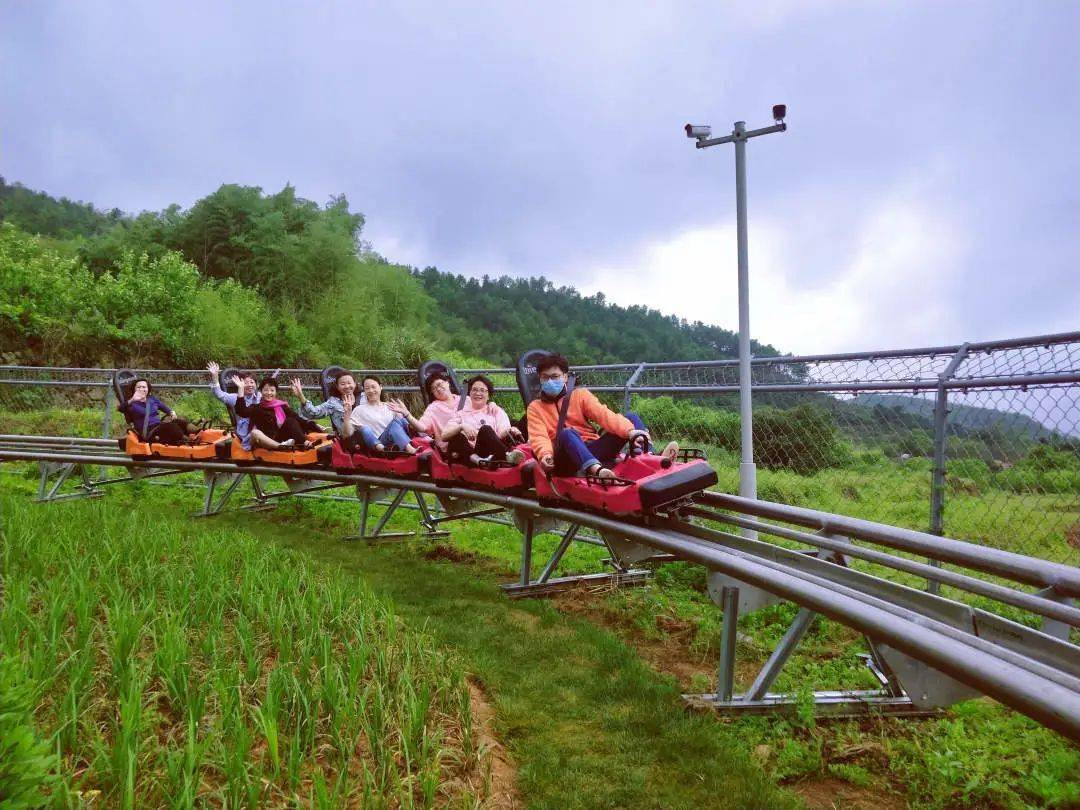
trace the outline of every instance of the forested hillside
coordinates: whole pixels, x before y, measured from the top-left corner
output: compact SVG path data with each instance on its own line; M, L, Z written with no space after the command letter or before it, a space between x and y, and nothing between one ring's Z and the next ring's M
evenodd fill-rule
M298 196L291 185L272 195L255 186L224 185L185 210L178 205L130 216L0 181L0 350L5 361L47 364L200 364L212 356L244 364L303 365L336 362L361 366L413 366L429 355L452 350L485 363L511 364L520 351L542 345L560 349L578 363L733 357L738 340L734 332L699 323L691 324L643 306L624 308L540 278L471 279L430 268L419 271L393 264L360 241L365 218L340 195L321 205ZM775 354L773 347L754 345L758 354Z
M432 267L413 273L439 305L452 347L470 355L485 356L500 363L512 364L523 348L558 347L577 362L590 363L707 359L737 356L738 334L699 322L691 323L644 306L623 307L607 303L603 295L583 296L572 287L557 287L546 278L472 278L440 272ZM758 355L777 355L775 348L752 341L753 352Z

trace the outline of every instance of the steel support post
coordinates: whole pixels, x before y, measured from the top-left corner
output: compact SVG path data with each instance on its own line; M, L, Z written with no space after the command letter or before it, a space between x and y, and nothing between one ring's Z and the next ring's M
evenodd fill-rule
M371 496L370 488L364 486L361 498L361 503L358 528L358 537L363 538L366 534L367 521ZM358 485L357 490L362 489Z
M723 618L717 692L716 701L728 702L732 701L734 686L734 673L736 653L739 589L735 587L724 587L722 592Z
M390 504L378 522L370 537L361 537L361 539L374 539L378 538L382 530L386 525L407 493L407 489L400 489L391 501ZM395 532L395 537L399 534Z
M571 524L565 532L559 545L556 549L547 563L536 581L539 584L543 584L548 581L559 563L580 529L580 524Z
M421 492L413 491L418 508L421 514L421 522L424 527L426 535L430 538L443 537L449 536L449 532L438 528L437 523L430 510Z
M111 427L115 402L115 398L112 385L106 384L101 439L109 439L111 432ZM97 474L102 478L107 477L108 467L102 467Z
M770 687L812 624L818 613L806 608L801 608L795 618L745 694L741 699L753 701L764 699Z
M734 140L736 171L736 195L738 274L740 415L741 443L740 480L739 494L743 497L757 498L756 473L753 452L752 378L749 311L748 249L746 187L746 151L745 122L739 121L734 124ZM756 539L756 531L743 529L743 535L751 539Z
M522 554L520 582L520 586L529 586L531 579L532 547L534 531L534 520L530 517L526 520L525 529L523 533Z
M947 436L948 396L947 384L955 375L957 370L966 358L969 344L965 343L956 352L945 369L939 374L934 411L934 437L931 494L930 533L940 536L944 534L945 489ZM940 592L940 583L935 580L927 580L927 591L936 594ZM929 565L940 567L940 561L929 559Z

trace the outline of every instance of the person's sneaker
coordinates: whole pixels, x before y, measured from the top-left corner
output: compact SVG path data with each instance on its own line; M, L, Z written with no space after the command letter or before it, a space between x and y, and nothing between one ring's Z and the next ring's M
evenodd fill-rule
M670 441L661 453L661 457L665 459L669 462L674 462L677 457L679 449L678 443L675 441Z
M418 451L418 448L410 443L410 444L406 445L404 449L405 452L411 455L415 455Z
M279 448L292 448L295 444L295 440L290 438L290 439L280 442L279 443Z
M612 479L617 478L615 474L612 470L605 467L602 467L594 474L598 477L602 479Z
M507 452L506 457L507 462L515 466L523 462L525 458L524 452L518 449L514 449Z

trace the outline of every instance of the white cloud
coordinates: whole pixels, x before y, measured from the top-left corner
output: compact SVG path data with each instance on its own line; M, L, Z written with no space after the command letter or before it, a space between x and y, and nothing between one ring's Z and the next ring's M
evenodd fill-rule
M807 353L925 345L962 338L951 315L966 246L962 231L953 218L931 207L925 183L903 185L861 216L836 209L822 216L850 216L854 238L848 243L822 246L819 242L833 227L814 229L812 220L796 223L796 231L775 221L752 221L749 231L751 324L753 337L788 351ZM738 322L735 224L730 221L683 232L665 241L650 244L620 263L578 270L579 287L587 293L603 292L610 300L623 304L646 304L664 312L736 329ZM807 267L802 257L836 256L834 267Z

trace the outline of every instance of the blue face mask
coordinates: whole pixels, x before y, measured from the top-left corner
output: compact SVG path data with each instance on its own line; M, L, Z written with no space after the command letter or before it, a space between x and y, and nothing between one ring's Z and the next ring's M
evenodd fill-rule
M562 393L565 384L563 380L560 379L556 380L544 380L541 385L541 389L543 393L551 397L556 397Z

